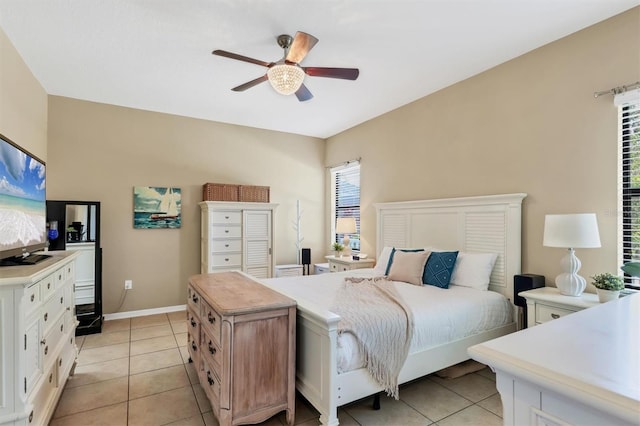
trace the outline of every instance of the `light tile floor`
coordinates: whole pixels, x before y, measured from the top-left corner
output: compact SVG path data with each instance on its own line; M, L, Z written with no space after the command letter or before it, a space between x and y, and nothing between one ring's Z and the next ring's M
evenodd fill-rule
M183 311L136 318L106 321L102 333L76 338L80 352L75 375L68 380L51 422L51 426L74 425L218 425L199 383L193 364L188 363L186 315ZM454 379L444 379L431 375L400 387L400 401L383 396L380 411L372 411L372 397L339 408L340 425L433 425L448 426L467 425L498 426L502 424L502 406L495 384L495 375L486 369ZM314 426L319 424L317 411L299 395L296 402L296 425ZM286 424L284 412L263 423L267 426L281 426Z

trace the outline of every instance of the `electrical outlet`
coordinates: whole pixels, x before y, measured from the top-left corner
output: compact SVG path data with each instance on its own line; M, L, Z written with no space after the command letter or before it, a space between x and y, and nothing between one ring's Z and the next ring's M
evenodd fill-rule
M125 280L124 286L126 290L131 289L132 289L132 280Z

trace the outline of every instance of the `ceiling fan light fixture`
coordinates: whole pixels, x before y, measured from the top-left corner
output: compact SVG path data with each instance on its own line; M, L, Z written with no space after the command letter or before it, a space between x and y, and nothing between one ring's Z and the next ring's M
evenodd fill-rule
M268 79L272 87L279 93L283 95L290 95L296 92L302 84L305 76L304 70L298 66L286 64L279 64L271 67L267 70Z

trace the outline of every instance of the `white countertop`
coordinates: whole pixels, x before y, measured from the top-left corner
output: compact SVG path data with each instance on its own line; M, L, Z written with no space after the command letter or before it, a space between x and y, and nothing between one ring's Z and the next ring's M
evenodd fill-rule
M468 353L475 359L499 370L560 393L570 395L575 399L633 422L640 422L640 293L586 309L573 314L471 347Z

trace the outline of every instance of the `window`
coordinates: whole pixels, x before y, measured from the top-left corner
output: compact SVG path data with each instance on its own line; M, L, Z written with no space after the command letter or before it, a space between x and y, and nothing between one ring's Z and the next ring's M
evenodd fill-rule
M622 144L622 201L623 213L622 217L623 239L623 262L634 261L640 261L640 102L637 98L621 103L616 96L616 104L620 106L620 137ZM636 277L625 277L627 286L640 288L640 280Z
M356 233L349 235L351 248L356 251L360 251L360 165L358 161L354 161L337 167L331 168L331 188L332 210L332 242L343 243L344 234L335 234L336 219L342 217L353 217L356 221Z

